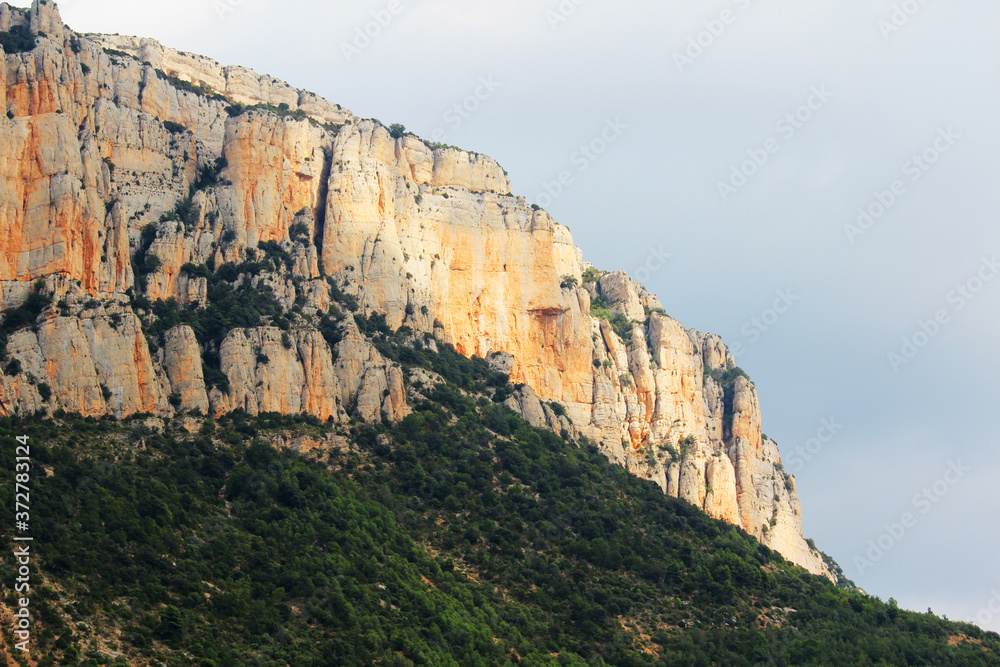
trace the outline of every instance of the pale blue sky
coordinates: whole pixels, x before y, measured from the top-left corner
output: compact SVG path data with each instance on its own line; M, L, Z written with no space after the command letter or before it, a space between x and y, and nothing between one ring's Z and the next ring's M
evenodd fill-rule
M807 532L866 590L907 607L969 620L988 607L1000 585L998 410L1000 278L986 282L971 301L951 291L992 271L982 263L1000 252L997 157L1000 153L1000 6L992 0L920 3L913 0L726 0L680 2L571 0L489 2L461 0L333 1L205 0L141 3L118 0L64 0L63 20L76 30L151 36L166 44L269 73L349 107L357 114L405 124L411 131L494 156L510 172L515 191L547 206L598 268L638 271L657 247L673 255L666 267L642 276L671 314L690 327L722 334L759 386L765 431L781 445L787 464L830 417L843 426L831 442L811 444L816 454L796 464ZM896 201L851 244L845 229L865 206L877 213L898 179ZM615 119L628 127L593 160L578 152ZM375 12L392 18L359 53L345 48ZM887 356L915 336L920 352L895 372ZM723 200L718 185L754 155L744 171L754 173ZM545 185L568 169L572 182L559 196L547 200ZM775 320L770 312L778 290L789 290L797 300ZM880 537L889 550L869 567L858 561ZM943 323L925 342L919 325L944 310ZM920 7L890 31L894 7ZM907 512L915 518L897 541L891 529ZM983 626L1000 631L1000 614L984 614ZM926 486L939 502L929 505L915 497ZM922 168L910 159L924 152L937 162ZM677 55L701 39L687 61ZM948 474L950 461L970 469ZM463 100L473 112L453 110Z

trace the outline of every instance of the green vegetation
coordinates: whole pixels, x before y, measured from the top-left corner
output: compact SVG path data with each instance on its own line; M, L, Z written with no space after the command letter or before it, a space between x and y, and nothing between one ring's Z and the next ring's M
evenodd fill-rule
M342 431L352 445L312 461L270 447L275 431L320 434L327 428L311 417L235 414L217 422L206 418L200 433L148 430L141 418L125 423L57 415L57 421L0 419L0 442L28 433L35 464L33 510L38 654L44 664L113 663L101 645L123 652L133 662L175 665L566 665L593 666L859 664L1000 665L1000 636L845 591L784 561L739 529L715 520L608 462L587 440L576 444L528 424L480 394L502 380L479 360L423 351L417 358L472 390L439 384L400 425L352 425ZM401 346L405 332L384 333L381 319L365 318L365 326L387 346ZM11 512L13 485L0 486L0 511ZM12 470L14 447L0 448L0 465Z
M110 48L103 48L104 52L110 56L113 56L123 58L128 58L135 59L133 55L122 51Z
M194 188L192 187L188 195L184 198L177 202L174 209L163 214L160 218L160 223L172 221L182 223L182 229L185 231L192 229L197 225L198 221L199 212L193 201Z
M741 368L735 366L723 367L707 369L707 374L718 384L723 388L732 387L735 383L737 378L742 377L750 381L749 375Z
M40 665L147 664L216 666L343 665L658 667L668 665L925 664L1000 665L1000 636L844 590L785 561L738 528L718 521L609 462L589 440L534 428L502 405L518 388L481 357L465 358L451 346L404 326L394 331L383 314L363 314L356 299L327 277L334 298L387 360L436 373L444 382L411 385L412 413L398 424L324 423L311 416L236 413L217 421L206 417L195 434L167 422L164 429L148 425L147 414L122 422L55 414L53 420L0 417L0 465L12 470L15 435L31 436L35 646ZM267 273L288 274L293 258L278 242L264 242L254 261L220 266L185 264L183 273L207 280L207 303L202 308L130 295L154 353L171 327L188 324L201 344L206 385L229 391L218 360L222 341L235 328L278 326L283 348L293 349L303 301L286 313L263 281L253 287L251 278ZM157 269L159 259L149 252L161 225L196 215L192 192L170 213L142 230L134 267L139 278ZM23 305L3 314L0 338L35 323L52 302L39 280ZM271 446L291 434L324 438L335 430L344 444L302 457ZM336 354L345 313L336 305L311 321ZM690 436L645 454L649 463L690 455L697 442ZM599 291L594 306L624 338L634 324L613 311ZM730 415L739 367L708 371L723 388ZM0 512L12 513L13 487L0 484ZM52 397L51 386L32 380L44 402ZM22 372L16 360L1 358L9 375ZM9 606L15 594L4 580L0 592ZM549 402L555 415L566 416L563 404ZM110 400L114 388L100 385L101 395ZM258 347L256 363L271 362ZM309 237L305 224L294 235Z
M261 242L257 248L264 253L260 261L247 261L238 265L228 263L214 269L207 265L184 264L180 270L188 276L207 279L207 303L200 307L196 304L181 305L175 299L152 301L141 294L132 294L132 306L143 315L143 328L151 350L155 351L165 344L164 335L169 329L181 325L190 325L203 351L203 370L207 386L228 393L229 383L220 366L219 353L223 340L233 329L273 326L283 330L283 342L287 339L287 348L291 349L291 339L287 333L297 318L302 318L302 306L305 302L299 285L299 298L287 313L278 302L271 288L263 283L251 285L251 279L266 272L283 274L291 269L293 261L289 253L276 242ZM144 227L133 265L140 286L144 286L146 276L159 266L159 259L148 250L156 236L156 223ZM343 317L339 308L333 306L329 312L313 319L312 323L326 339L336 359L335 347L342 337L339 324ZM331 282L331 297L351 311L359 307L356 300ZM177 219L187 221L190 200L184 200L173 213L164 216L163 221Z
M742 369L735 366L730 366L725 368L716 368L707 370L707 374L718 384L722 387L724 394L724 420L727 430L730 428L731 422L730 418L733 414L733 406L736 380L741 376L749 381L749 375Z
M164 346L164 333L175 326L185 324L191 327L203 349L203 370L207 387L217 387L225 393L229 390L228 380L221 370L218 352L225 337L233 328L247 328L271 324L287 330L290 326L271 290L266 286L244 285L238 289L232 284L242 275L251 276L274 267L271 263L225 264L214 272L204 265L185 264L181 270L192 276L207 278L207 305L199 308L194 304L185 307L172 300L151 302L143 296L133 297L133 306L150 314L142 324L152 351Z
M10 31L0 31L0 44L6 54L13 54L32 51L36 46L36 41L34 37L27 26L19 25L10 26Z
M452 386L436 388L442 393L457 390L478 393L491 393L495 402L500 403L510 395L508 385L509 377L492 369L487 361L479 357L467 358L460 354L449 344L437 342L438 352L434 352L424 344L427 335L421 334L415 338L405 327L393 333L386 324L384 315L374 314L369 317L355 315L355 320L362 332L371 337L373 343L382 356L406 367L421 367L441 375Z
M197 85L178 77L167 73L157 68L155 72L158 78L167 82L174 87L179 90L190 93L213 100L224 102L230 102L227 98L217 92L209 85L201 80ZM105 51L111 51L105 48Z
M157 255L149 253L149 249L157 237L158 231L155 223L149 223L141 230L139 247L132 258L132 267L137 286L142 290L146 289L148 275L158 269L163 264Z
M693 435L687 435L680 439L678 443L680 453L679 458L685 458L692 450L697 445L697 441Z
M583 274L583 285L592 289L591 307L590 312L593 317L606 320L610 322L616 334L627 344L631 344L632 336L633 322L622 313L614 311L614 304L601 292L600 279L601 274L590 266Z
M397 139L401 138L406 135L407 131L405 126L401 124L396 123L390 125L388 129L392 138Z
M152 302L137 300L136 305L152 312L155 317L144 328L149 337L158 338L169 329L182 324L191 326L199 342L217 347L232 329L262 326L283 312L275 299L271 290L265 286L242 285L238 290L232 284L239 275L251 275L260 269L261 264L247 264L238 265L225 264L217 272L209 274L207 291L208 297L206 306L198 308L181 306L173 300ZM185 265L182 270L193 275L204 275L204 270L199 266Z
M228 160L223 156L221 156L212 163L205 165L199 172L198 178L194 184L193 189L196 191L203 190L216 185L223 185L228 184L228 181L220 180L220 175L222 171L228 167Z
M238 117L249 111L257 110L278 115L283 118L291 118L295 120L304 120L316 127L324 129L334 135L338 134L344 125L333 123L322 123L311 117L302 108L292 111L287 103L282 103L277 106L261 103L254 105L245 105L233 102L227 99L228 105L226 111L230 117Z
M280 273L284 269L290 273L294 265L294 260L286 250L282 249L279 243L275 241L258 242L258 249L263 250L265 254L264 262L270 264L273 270Z
M284 118L290 117L296 120L305 120L309 117L304 110L300 109L292 111L287 103L282 103L277 106L262 103L247 106L240 104L234 104L228 107L227 111L231 117L237 117L245 113L249 110L259 110L275 114Z
M453 145L440 142L436 142L425 139L421 139L425 146L432 150L436 150L451 149L465 152L469 152L474 155L478 155L478 153L468 151ZM404 131L405 133L405 126Z
M651 318L653 314L656 314L665 317L670 317L664 308L651 308L648 306L644 306L645 315L647 320Z
M332 278L328 278L328 283L330 286L330 295L333 300L341 304L351 312L355 312L360 309L360 305L354 296L346 293L340 288Z
M592 266L586 269L583 273L583 281L584 285L592 283L598 283L603 273L598 271Z
M187 129L184 125L171 121L167 120L165 121L161 121L167 131L173 134L181 134L186 133Z
M626 343L631 343L632 337L633 322L627 318L624 314L611 310L607 301L601 296L592 300L591 305L591 316L606 320L610 322L615 333Z
M309 230L308 226L304 223L295 223L289 227L289 238L294 242L300 242L307 245L310 243Z
M38 318L52 303L52 297L44 292L46 286L44 279L35 282L31 290L23 304L17 307L3 312L3 318L0 324L0 363L8 361L7 345L10 334L18 330L31 326L35 326ZM17 375L20 371L20 364L16 359L12 359L7 365L5 371L7 375Z

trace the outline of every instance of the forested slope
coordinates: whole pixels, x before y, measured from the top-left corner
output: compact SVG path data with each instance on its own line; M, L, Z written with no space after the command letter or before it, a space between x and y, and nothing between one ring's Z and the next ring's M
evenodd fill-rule
M405 365L414 412L400 423L329 425L310 417L231 415L219 420L189 415L163 421L140 416L123 422L59 414L55 419L4 418L0 424L3 470L13 471L15 435L29 435L33 460L32 511L36 565L31 601L36 614L32 664L305 665L722 665L875 664L1000 665L1000 636L841 589L791 564L744 533L614 466L587 441L574 442L528 425L497 402L516 389L481 360L409 346L373 328L378 347ZM3 483L0 514L12 515L12 485ZM4 577L4 614L6 627L15 597ZM6 654L15 653L5 631Z

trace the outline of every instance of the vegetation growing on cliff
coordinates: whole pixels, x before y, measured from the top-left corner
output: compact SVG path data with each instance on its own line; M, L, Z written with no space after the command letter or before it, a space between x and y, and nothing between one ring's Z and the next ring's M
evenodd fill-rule
M10 334L20 329L35 325L38 317L51 305L52 299L45 291L45 280L38 280L34 284L25 301L19 306L3 312L0 324L0 364L8 361L7 345ZM8 367L10 371L20 371L20 363L15 359L10 361ZM8 375L17 375L17 372L6 371Z
M731 427L731 418L734 413L735 386L737 379L741 377L750 382L748 374L742 368L735 366L706 369L706 374L714 380L723 390L724 420L727 430Z
M591 316L608 321L617 335L628 345L631 341L633 322L627 316L620 312L614 310L616 304L606 297L601 290L600 278L603 274L597 271L592 267L588 267L583 274L583 284L591 293L591 303L590 312ZM567 287L564 279L563 288Z
M15 25L10 27L9 31L0 31L0 44L6 54L13 54L31 51L36 47L36 41L27 26L19 25Z
M140 417L124 423L56 415L58 421L0 419L0 465L12 470L14 435L29 434L34 460L35 592L40 664L161 663L171 665L509 665L1000 664L1000 636L841 590L787 562L742 531L719 521L611 464L588 442L575 443L530 425L484 396L505 378L479 360L422 349L407 363L431 367L451 381L422 391L427 396L399 426L350 424L339 429L344 443L311 460L270 447L280 432L321 438L330 431L315 418L237 413L217 422L206 418L194 435L169 424L162 434ZM402 338L367 320L382 349L402 354ZM10 484L0 490L0 510L9 513L13 500Z
M591 301L591 315L597 318L607 320L611 325L617 336L627 343L631 343L631 337L633 322L627 318L624 314L612 310L613 306L605 297L600 295Z
M156 68L155 73L158 78L168 83L179 90L190 93L213 100L223 102L229 102L228 98L218 93L209 85L202 80L197 84L192 83L175 75Z

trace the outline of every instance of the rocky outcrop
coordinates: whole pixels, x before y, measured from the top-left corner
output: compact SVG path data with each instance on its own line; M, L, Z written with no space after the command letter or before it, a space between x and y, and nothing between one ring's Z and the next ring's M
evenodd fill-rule
M220 347L221 367L230 384L229 392L214 391L212 402L213 411L217 416L238 409L253 415L268 412L287 414L309 414L324 420L340 421L354 414L367 421L381 420L383 412L389 420L399 421L409 413L400 368L386 362L368 340L361 335L355 326L348 325L346 338L335 347L337 358L335 362L330 347L316 330L301 329L291 334L272 327L232 331Z
M431 345L449 342L462 354L488 358L518 386L506 404L528 421L573 438L588 437L612 460L711 514L743 528L812 572L827 573L826 566L801 536L801 513L793 479L782 471L776 445L762 436L760 404L753 384L737 372L728 349L718 337L689 330L667 315L660 301L624 273L600 273L584 262L567 228L513 193L505 171L489 157L424 142L267 76L164 47L151 39L74 33L63 27L54 3L36 1L28 12L0 4L0 25L28 24L39 38L32 52L5 55L0 91L7 113L0 118L0 304L5 310L24 304L40 278L52 300L33 328L10 331L0 381L0 413L63 409L90 415L196 411L217 416L233 410L312 415L325 421L400 419L409 412L403 371L382 356L337 303L383 318L389 329L407 326ZM276 311L252 317L234 296L251 289L274 299ZM191 312L205 312L228 298L230 329L207 334L222 316L214 310L197 326Z
M138 318L125 307L113 305L81 310L77 315L63 316L51 312L38 323L37 330L23 329L12 334L7 344L7 355L19 362L19 372L10 376L6 368L3 380L5 399L2 404L10 411L29 413L46 406L92 416L110 414L120 417L137 413L167 413L167 393L161 370L154 365Z
M187 410L205 413L209 412L209 402L204 380L200 346L192 329L188 326L178 326L166 332L163 365L168 376L177 407Z
M87 35L103 47L126 53L142 63L147 63L169 75L194 85L202 85L238 104L251 106L260 104L285 109L291 113L299 112L322 123L339 124L353 119L351 112L340 105L331 103L308 91L297 89L268 75L261 75L241 66L223 66L208 58L168 48L151 39L114 35Z

